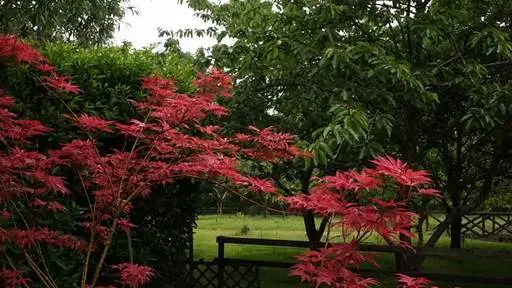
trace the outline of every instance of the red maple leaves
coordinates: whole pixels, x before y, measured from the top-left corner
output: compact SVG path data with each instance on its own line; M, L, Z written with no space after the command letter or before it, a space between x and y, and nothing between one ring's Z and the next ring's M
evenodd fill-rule
M311 251L301 256L296 257L299 263L292 268L290 275L300 277L302 281L313 283L317 287L324 285L331 287L355 288L370 287L378 283L375 279L361 277L349 269L351 267L356 267L363 263L368 261L373 262L372 259L357 252L358 243L355 241L351 241L353 242L336 245L329 247L320 249L317 251Z
M92 132L112 132L111 126L115 122L102 119L100 117L87 115L86 114L82 114L76 117L72 116L67 117L71 118L75 125L85 131Z
M46 60L38 51L28 44L21 41L14 35L0 35L0 57L4 57L8 59L14 59L20 63L26 63L32 65L37 65L45 62Z
M373 260L357 251L357 245L371 235L380 235L388 244L411 248L409 243L401 240L400 235L410 238L414 237L411 228L416 218L416 214L408 210L409 203L414 198L424 196L439 197L438 191L428 187L431 182L426 171L412 169L399 160L388 156L384 156L371 161L376 167L359 171L338 172L332 176L326 176L319 179L319 183L313 188L310 195L297 195L284 198L292 210L301 212L312 211L318 215L332 219L328 228L335 237L344 241L339 243L330 243L331 246L315 251L308 252L302 256L298 257L299 263L293 267L291 274L300 277L304 281L312 283L317 287L324 284L330 287L350 287L359 288L368 287L378 284L376 280L369 278L363 278L351 272L349 268L356 268L363 262L370 262L376 264ZM429 282L422 278L413 278L403 275L399 275L399 287L408 288L428 287ZM384 200L373 195L384 195L385 184L391 180L398 187L392 199Z
M50 89L63 92L75 94L78 94L80 90L76 85L71 84L71 78L67 76L59 76L53 73L52 72L51 76L47 76L41 77L41 79L45 85L49 87Z
M400 284L400 288L426 288L430 287L431 281L423 277L419 277L417 278L402 274L397 274L398 283Z
M127 232L137 226L128 221L133 202L140 197L148 197L155 185L174 183L185 177L210 181L226 186L238 186L260 192L276 192L273 182L244 175L238 170L240 158L248 157L261 161L278 161L295 157L303 153L292 144L294 137L268 128L259 130L251 126L247 135L231 137L222 135L222 127L202 124L204 119L227 114L228 110L217 103L217 97L231 97L231 78L221 71L214 69L206 73L200 73L195 81L196 91L190 95L179 93L173 81L155 75L142 79L142 88L148 95L144 101L132 103L140 112L140 117L123 123L85 114L68 116L73 124L83 131L85 137L62 144L59 149L42 153L25 150L33 137L49 131L39 121L19 119L8 110L15 104L15 100L0 92L0 137L3 150L0 155L0 221L11 222L16 229L0 229L0 244L12 245L29 252L42 244L64 249L72 249L83 253L85 259L80 287L95 287L113 238L117 231ZM66 212L76 208L72 205L65 206L62 200L71 193L61 171L72 172L79 182L72 186L80 191L81 195L86 195L90 206L77 222L89 236L85 239L51 230L34 221L16 224L16 210L5 204L15 201L22 203L35 215L47 217L49 213ZM15 59L15 63L27 64L46 75L39 77L44 86L50 90L78 94L79 88L70 83L70 78L57 75L53 66L33 48L12 36L0 36L0 61ZM148 282L155 274L151 268L130 263L124 263L113 266L119 273L121 284L131 287L138 287ZM127 141L122 150L101 151L95 137L103 134L113 134ZM25 280L17 270L7 271L0 273L2 280L13 286L23 284ZM93 267L89 260L95 252L99 256ZM41 282L50 281L40 273L35 273Z
M47 73L50 75L41 77L42 83L51 89L62 92L76 94L80 91L78 86L71 84L70 77L58 75L54 66L50 65L45 57L41 55L41 53L28 44L23 42L16 35L0 35L0 62L12 59L16 60L19 64L26 64L43 73Z
M112 268L119 271L120 279L121 284L127 285L129 287L135 288L139 287L144 284L148 283L151 278L154 277L154 272L150 267L129 263L123 263L116 265L112 266Z
M17 288L22 286L27 287L31 280L23 276L22 271L13 269L3 269L1 270L0 271L0 277L4 282L5 288Z

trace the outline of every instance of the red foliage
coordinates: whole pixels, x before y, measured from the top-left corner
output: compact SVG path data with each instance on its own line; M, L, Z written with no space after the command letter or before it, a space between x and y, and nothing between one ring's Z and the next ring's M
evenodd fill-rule
M41 79L45 85L52 89L63 92L76 94L79 92L79 88L75 85L71 84L69 77L61 76L56 73L55 67L49 64L46 58L41 55L39 51L38 51L28 44L23 42L14 35L0 35L0 63L4 60L14 59L19 63L27 64L40 72L46 73L50 73L50 76L43 76Z
M84 267L80 287L95 287L116 230L128 231L136 226L128 221L133 201L140 197L148 197L154 185L172 183L184 178L195 178L212 181L224 185L234 185L262 192L275 192L273 184L267 180L245 176L238 171L239 157L249 157L262 161L275 162L308 155L293 146L293 136L277 132L272 128L258 129L250 126L247 133L228 138L220 134L221 128L216 126L204 126L201 122L210 116L219 117L228 113L227 109L216 103L217 97L231 97L231 77L214 68L210 73L200 73L195 81L196 91L191 95L179 93L173 81L156 76L142 79L142 89L148 93L147 99L133 104L140 112L140 117L125 124L88 115L70 116L74 125L86 132L88 139L62 144L61 148L44 154L24 149L32 138L48 131L39 121L18 119L8 110L16 101L0 92L0 137L2 149L0 156L0 220L12 224L0 229L0 244L16 246L28 253L43 244L65 249L72 249L84 254ZM291 273L316 286L323 285L334 287L370 287L377 283L375 279L362 277L349 270L367 261L377 264L369 257L357 252L358 244L371 234L378 234L392 245L410 247L399 236L413 237L411 227L416 215L407 209L409 201L420 196L439 196L439 192L428 187L430 180L426 172L411 169L399 160L387 156L373 160L376 168L360 171L339 172L335 175L321 178L310 195L301 195L285 198L293 210L308 211L335 219L329 225L329 230L344 242L331 244L317 251L311 251L300 257ZM33 209L32 213L62 212L70 208L61 203L63 197L69 194L65 179L55 173L68 168L74 169L82 187L81 193L87 195L91 205L78 224L90 235L86 240L41 226L36 221L15 223L18 211L10 203L19 202ZM81 90L70 82L70 78L56 74L55 70L40 53L14 36L0 36L0 60L25 64L46 75L40 77L44 86L52 90L76 94ZM155 274L151 268L131 263L123 263L112 267L119 272L120 283L129 287L138 287L147 283ZM128 142L124 151L99 151L90 133L114 133L125 136ZM25 285L30 281L17 270L1 270L0 277L7 287ZM399 287L410 288L428 287L429 280L398 275ZM393 180L398 188L393 199L383 200L378 196L388 179ZM39 269L29 262L28 266L32 268L40 281L46 282ZM95 252L100 252L94 268L89 260Z
M328 227L328 245L323 249L308 252L298 258L299 263L292 268L291 275L299 276L302 280L312 283L316 287L324 284L330 287L369 287L377 284L377 280L370 278L364 278L350 271L351 268L357 268L364 262L368 262L378 265L375 261L357 250L359 244L371 235L379 235L389 244L411 249L410 242L401 239L409 239L416 236L410 231L417 215L407 209L411 200L417 197L426 196L439 197L438 192L426 186L431 182L426 171L412 169L399 160L385 155L374 160L375 167L371 169L365 169L360 172L354 171L338 172L333 176L326 176L319 179L319 183L313 188L310 195L298 195L284 198L292 210L301 212L312 211L318 215L332 219ZM405 275L399 275L399 287L408 288L430 287L427 279L409 277ZM385 185L390 179L395 184L390 187L397 187L395 193L391 193L394 198L383 200ZM331 242L335 237L343 242Z
M426 288L430 287L431 281L425 278L421 277L416 278L412 277L402 274L397 274L398 282L400 286L398 287L403 288Z
M154 275L153 269L149 267L130 263L124 263L112 266L115 269L119 271L120 277L120 282L125 285L135 288L145 284L149 282Z
M100 117L82 114L82 115L76 117L70 117L75 124L77 126L85 131L92 132L111 132L111 126L112 126L114 122L101 119Z
M8 59L14 59L19 62L33 65L37 65L46 62L45 58L35 49L28 44L21 41L14 35L0 35L0 57L4 57Z
M41 80L42 78L44 84L50 88L57 91L75 94L78 94L80 90L78 86L74 85L70 82L71 78L66 76L58 76L54 74L53 75L48 77L48 76L41 77Z
M22 286L28 287L29 282L30 284L30 279L24 277L21 271L17 270L2 269L1 271L0 269L0 278L3 279L4 285L5 288L16 288Z
M208 73L199 74L195 82L197 89L191 96L177 91L174 81L153 76L142 79L142 88L148 93L147 100L132 103L140 112L140 118L123 123L85 114L77 116L70 111L72 123L85 132L86 139L76 139L46 154L26 150L24 144L29 144L31 139L48 131L40 122L32 120L21 120L7 110L15 104L15 100L0 92L0 138L3 151L0 156L0 220L14 223L7 229L0 229L0 244L12 245L29 252L43 244L65 249L74 249L85 255L84 270L80 287L95 287L113 238L117 230L126 232L137 226L128 221L133 201L140 197L148 197L155 185L173 183L184 178L195 178L215 182L219 184L245 187L258 192L275 192L273 182L244 175L238 170L240 157L250 157L258 160L274 162L295 157L303 152L292 145L293 136L276 132L271 128L259 130L251 126L247 135L232 137L221 136L221 127L203 125L201 121L208 117L224 115L229 111L216 103L217 97L231 97L231 78L219 70L214 69ZM81 194L87 196L90 206L77 222L89 235L87 240L48 229L34 221L15 224L18 211L8 204L15 201L32 208L31 214L47 217L49 212L63 212L72 209L73 205L65 206L62 201L70 193L65 178L58 174L65 169L73 169L82 189ZM51 73L40 78L47 89L77 94L80 89L69 82L69 77L56 75L54 68L36 50L12 36L0 36L0 61L12 59L29 65L41 73ZM130 287L138 287L148 282L153 275L151 268L125 263L113 267L119 271L121 283ZM111 133L124 136L127 140L124 151L99 151L92 136L105 133ZM0 275L6 283L21 279L19 275L5 273ZM92 268L89 260L96 251L99 257ZM48 281L37 273L40 281Z
M120 230L121 230L125 232L131 231L129 230L136 227L137 226L125 219L122 219L118 221L117 224Z

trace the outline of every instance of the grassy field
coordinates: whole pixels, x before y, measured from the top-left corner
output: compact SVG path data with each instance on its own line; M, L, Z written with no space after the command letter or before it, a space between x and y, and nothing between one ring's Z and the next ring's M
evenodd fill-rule
M272 239L299 240L307 240L304 230L302 218L293 216L272 216L267 218L255 216L233 215L219 217L214 215L212 216L199 216L198 225L194 238L195 258L209 260L216 257L217 248L216 241L216 236L231 236ZM468 259L432 259L427 259L423 267L424 271L429 272L471 275L502 276L512 276L512 259L495 260L478 258ZM294 262L294 256L301 254L305 250L297 248L269 247L238 245L226 245L225 252L226 257L230 257L251 260L286 261ZM262 283L262 288L282 288L300 287L296 279L287 276L287 271L283 269L261 269L260 275ZM512 249L512 243L499 243L468 239L464 243L464 248L507 249ZM392 255L379 255L378 260L383 269L393 270L394 260ZM470 283L460 283L461 287L468 288L492 288L505 287L498 285L477 285ZM449 237L442 237L438 243L440 247L449 245ZM395 287L388 283L391 279L381 279L385 287ZM437 283L444 284L444 287L454 287L454 283Z

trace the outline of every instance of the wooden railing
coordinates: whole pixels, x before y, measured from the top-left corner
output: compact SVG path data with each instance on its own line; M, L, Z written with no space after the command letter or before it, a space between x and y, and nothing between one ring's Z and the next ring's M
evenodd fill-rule
M512 240L512 213L496 212L476 212L468 214L462 216L462 225L461 234L466 237L487 238L494 238L505 237ZM430 216L435 221L440 223L444 220L434 214Z
M218 264L220 275L224 275L222 273L224 265L255 265L260 267L289 268L295 263L290 262L268 261L231 258L226 258L225 251L226 244L280 247L309 248L313 246L311 243L306 241L284 240L249 238L229 237L217 236L218 254L215 260ZM425 257L446 258L475 257L484 257L488 259L512 259L512 250L506 250L459 249L439 248L425 248L415 251ZM429 278L433 280L461 283L505 284L512 285L512 265L511 267L511 274L504 277L492 277L472 275L456 275L436 273L406 272L412 276L420 276ZM405 253L411 253L397 246L379 245L363 244L359 246L360 251L364 251L382 253L389 253L395 255L395 257L401 257ZM357 272L367 275L391 275L401 271L395 271L376 269L358 269ZM314 247L323 247L326 243L316 243ZM219 280L219 287L222 287L223 280L221 276Z

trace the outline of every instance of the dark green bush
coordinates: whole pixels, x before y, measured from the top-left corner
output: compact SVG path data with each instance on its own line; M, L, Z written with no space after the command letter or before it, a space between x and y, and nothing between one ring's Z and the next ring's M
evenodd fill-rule
M136 115L129 101L141 99L146 96L140 90L140 81L142 77L156 74L175 79L180 91L189 92L193 89L192 82L195 75L194 68L190 60L175 53L155 53L149 50L133 50L128 47L80 48L71 44L47 44L43 52L60 74L72 76L72 82L80 87L82 91L79 95L49 95L47 90L40 84L31 69L20 67L14 68L0 67L0 86L10 95L17 98L17 112L24 117L41 120L45 125L54 130L46 136L37 139L38 149L44 151L78 136L65 115L72 112L77 114L84 113L100 116L109 119L128 120ZM138 262L153 266L156 270L158 278L153 282L152 287L178 287L183 281L177 277L183 275L184 262L188 259L188 249L195 219L196 203L195 198L200 187L187 182L167 187L158 187L151 197L138 203L131 219L137 226L132 233L134 257ZM129 260L127 235L118 234L115 240L114 249L108 254L108 263L115 264ZM68 279L64 286L71 287L78 274L75 267L80 257L70 257L69 263L56 263L72 270L61 268L63 278ZM113 138L102 138L103 149L122 148L125 139ZM69 183L71 190L79 181ZM110 279L111 275L103 275L104 279Z
M185 92L191 91L192 87L191 82L195 74L193 66L187 59L176 54L165 53L157 54L148 49L144 50L134 50L127 46L121 47L91 48L84 49L72 44L59 44L47 44L43 51L47 57L56 67L60 74L72 76L73 83L81 87L82 91L79 95L60 95L61 99L48 94L39 83L35 83L31 71L21 68L6 70L4 74L0 76L4 88L10 94L16 97L19 102L19 113L24 116L39 119L55 130L47 140L51 143L58 143L69 139L74 136L64 115L71 113L64 103L75 113L86 113L103 117L108 119L127 120L134 116L133 108L127 100L136 100L145 97L140 90L140 79L151 74L158 74L175 79L178 87Z

